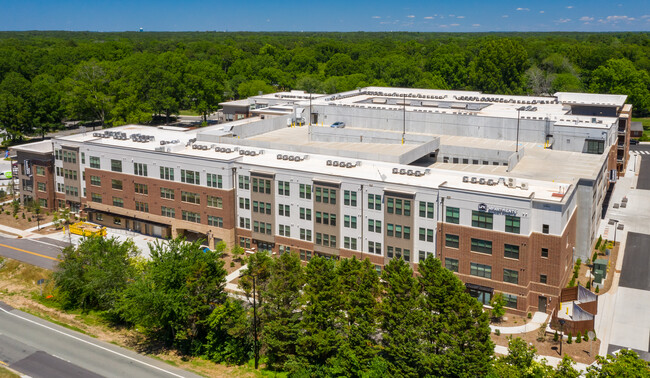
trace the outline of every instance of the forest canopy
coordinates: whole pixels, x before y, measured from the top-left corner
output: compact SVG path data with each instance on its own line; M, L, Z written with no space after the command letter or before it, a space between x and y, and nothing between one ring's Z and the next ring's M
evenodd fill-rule
M370 85L468 90L478 90L488 93L530 95L550 94L561 91L626 94L636 116L650 115L650 33L310 33L264 33L182 32L170 33L0 32L0 125L12 140L21 140L26 135L46 132L61 125L62 121L98 122L110 126L131 123L150 123L157 117L165 120L185 109L206 116L216 110L220 101L283 90L300 89L312 92L333 93Z

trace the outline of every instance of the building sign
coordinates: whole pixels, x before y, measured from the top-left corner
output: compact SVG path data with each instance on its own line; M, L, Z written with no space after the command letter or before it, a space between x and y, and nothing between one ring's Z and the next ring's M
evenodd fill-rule
M515 209L511 209L499 207L490 207L486 204L481 202L478 206L478 210L482 212L486 212L496 214L511 215L515 215L519 212Z
M31 165L29 160L24 160L24 172L26 176L30 177L32 176L31 169Z

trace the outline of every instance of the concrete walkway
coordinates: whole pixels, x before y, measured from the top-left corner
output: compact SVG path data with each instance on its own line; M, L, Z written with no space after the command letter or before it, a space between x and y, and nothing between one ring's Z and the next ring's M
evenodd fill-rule
M545 360L548 365L555 367L560 363L562 359L558 357L537 355L535 358L536 361L541 362ZM508 348L504 346L496 345L495 348L495 353L503 355L508 355ZM577 363L576 361L574 368L584 373L589 365L582 363Z
M506 327L490 325L492 332L499 330L501 334L521 334L530 332L538 330L542 324L548 321L548 314L540 312L535 312L531 320L525 324L518 326Z

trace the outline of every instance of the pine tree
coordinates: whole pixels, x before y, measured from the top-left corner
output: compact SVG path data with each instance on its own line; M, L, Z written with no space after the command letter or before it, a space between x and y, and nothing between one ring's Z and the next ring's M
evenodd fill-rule
M369 369L378 351L378 346L375 340L378 328L379 305L377 299L379 295L379 277L372 264L368 259L361 261L354 257L350 259L345 259L340 262L337 268L337 275L340 283L339 288L342 294L342 304L343 312L339 312L342 338L342 343L338 351L336 364L341 367L343 375L360 376Z
M382 278L384 285L382 308L383 319L382 326L383 331L382 338L382 343L384 347L382 355L388 363L390 372L395 375L406 376L418 376L418 367L421 363L422 357L419 351L419 338L421 334L422 320L422 313L419 307L420 298L417 281L413 276L413 272L409 265L400 258L391 260L382 273Z
M441 266L440 260L430 256L425 260L420 262L419 269L420 276L418 280L422 290L423 327L421 336L424 371L418 372L422 375L445 376L483 376L488 372L489 363L493 355L494 346L490 338L490 332L488 314L482 310L480 303L467 294L464 285L453 273Z
M297 355L300 361L307 365L307 369L312 371L320 369L326 369L332 358L336 355L341 343L341 336L338 331L340 327L338 321L341 317L342 295L337 278L335 262L319 256L311 259L306 268L306 284L303 289L304 293L304 306L300 327L302 331L298 339Z
M300 329L301 289L304 283L304 272L299 259L296 255L287 253L272 261L270 268L270 277L265 290L262 295L264 299L264 304L261 310L263 344L266 348L267 366L273 369L283 369L285 363L296 354L296 347Z

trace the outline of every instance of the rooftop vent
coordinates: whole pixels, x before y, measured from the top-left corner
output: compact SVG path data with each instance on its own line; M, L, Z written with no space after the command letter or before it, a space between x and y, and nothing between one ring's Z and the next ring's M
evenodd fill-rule
M332 166L332 160L327 160L326 165L328 166Z
M477 177L472 177L471 179L471 183L475 184L475 182L476 184L478 180Z
M479 180L479 184L481 185L485 185L486 183L486 179L484 178L480 178Z
M467 176L463 176L463 179L462 179L464 183L470 182L469 181L469 177Z

